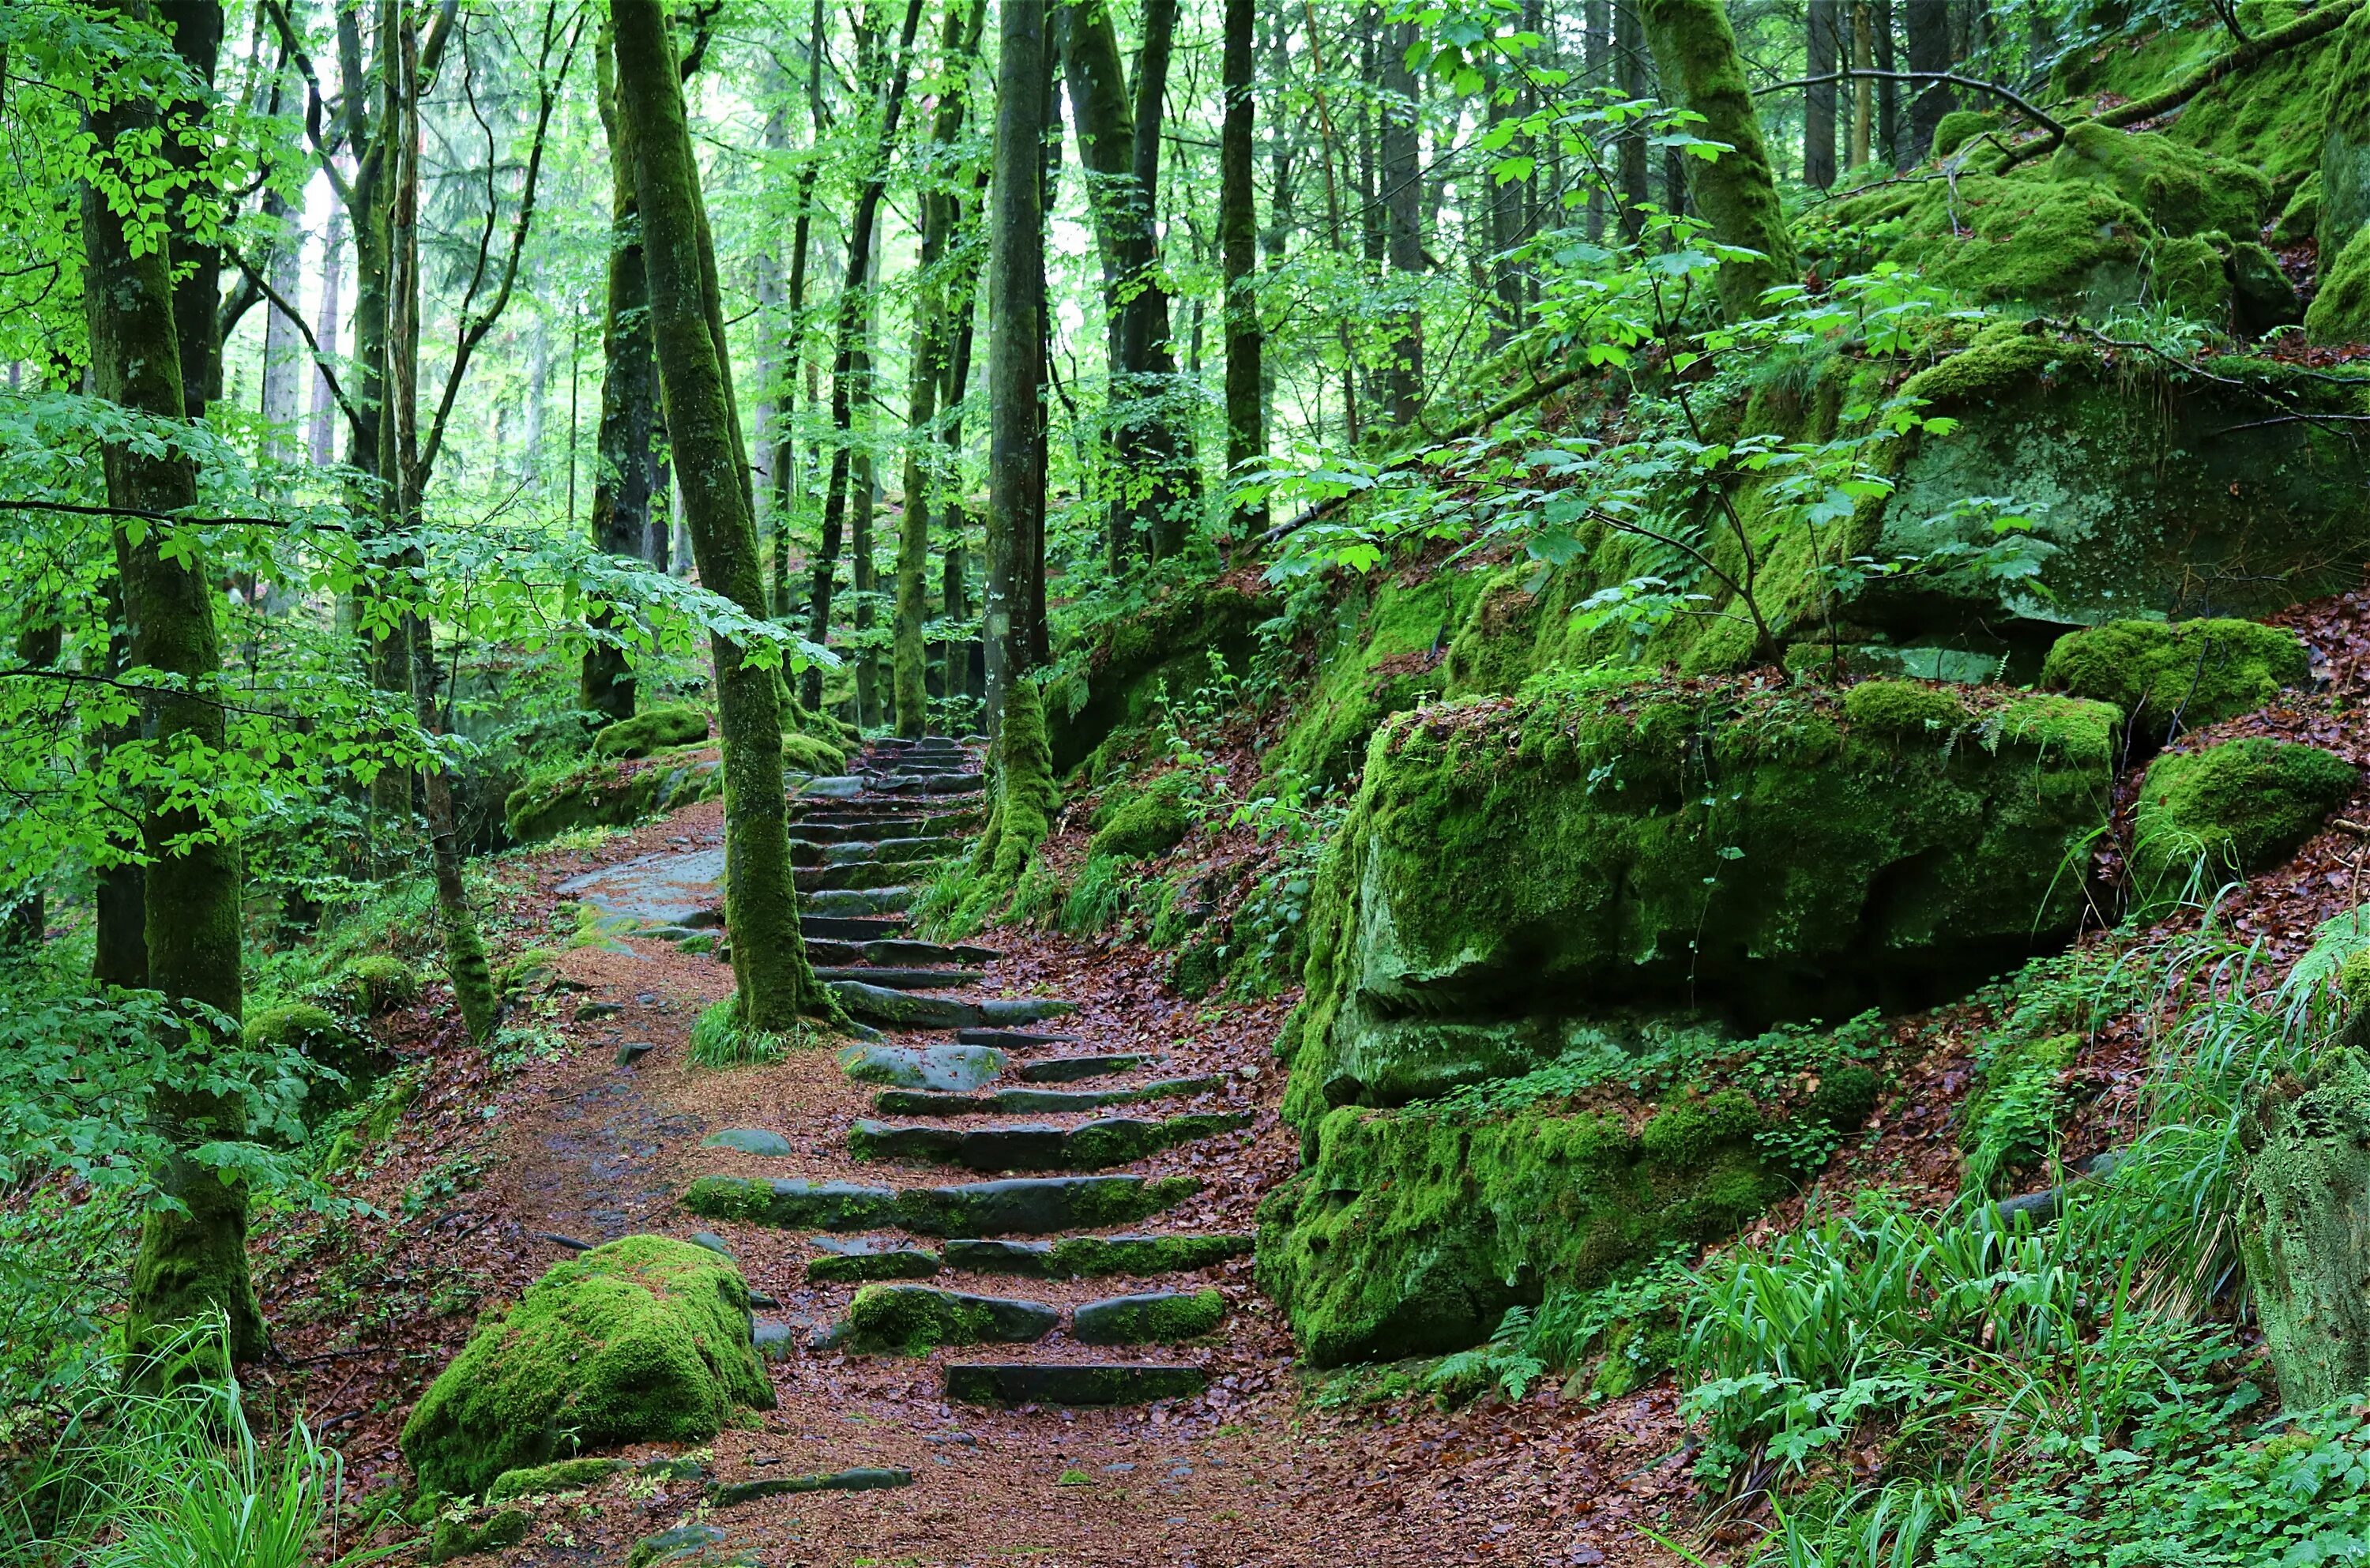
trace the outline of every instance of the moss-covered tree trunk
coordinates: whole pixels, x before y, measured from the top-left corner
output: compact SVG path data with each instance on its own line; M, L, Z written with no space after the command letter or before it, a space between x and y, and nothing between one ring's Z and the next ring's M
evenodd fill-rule
M2370 1392L2370 1068L2359 1046L2363 1032L2357 1027L2345 1045L2321 1059L2306 1080L2275 1082L2251 1100L2240 1133L2246 1153L2238 1230L2260 1323L2276 1371L2283 1404L2295 1412Z
M1740 53L1721 0L1640 0L1641 19L1668 98L1704 118L1695 133L1730 147L1714 161L1688 158L1689 191L1715 240L1757 252L1757 259L1727 261L1719 269L1718 288L1723 311L1731 321L1758 316L1765 290L1798 279L1797 257L1785 221Z
M756 617L765 614L765 585L751 501L750 478L735 414L715 270L688 125L660 0L616 0L613 6L619 109L635 153L636 186L650 280L650 313L667 426L701 581ZM712 643L724 757L726 834L726 917L744 1026L780 1029L800 1015L836 1016L834 1004L812 973L800 931L788 855L778 684L773 672L749 664L739 646L719 636Z
M1000 721L1010 686L1029 663L1030 548L1041 535L1045 477L1040 455L1043 275L1042 140L1046 113L1045 8L1028 0L1012 0L1000 12L989 264L989 490L986 530L987 578L984 629L987 719L992 733Z
M604 37L598 59L599 105L612 162L612 214L603 331L604 374L598 445L599 458L591 517L592 539L604 553L636 559L643 553L658 460L658 373L650 340L648 284L635 191L633 153L615 105L614 40ZM587 648L581 666L580 698L584 707L616 721L633 717L637 702L636 684L624 650L597 640Z
M247 1270L246 1193L185 1152L208 1142L245 1137L246 1112L237 1098L163 1085L156 1099L157 1116L173 1149L157 1179L175 1210L152 1213L144 1224L124 1328L134 1354L155 1347L165 1335L219 1309L228 1319L233 1356L247 1360L261 1354L266 1335ZM191 806L168 807L153 796L144 812L143 836L147 856L144 942L148 983L175 1001L211 1009L236 1029L242 1010L239 856L225 829ZM203 559L167 549L187 542L154 527L119 543L131 663L187 683L182 690L152 694L143 725L158 751L199 768L224 745L224 710L205 692L220 669L212 577ZM155 418L178 421L185 415L170 254L153 247L135 256L120 216L87 187L82 200L86 299L93 363L99 395ZM108 448L103 462L111 502L134 510L177 512L195 506L197 475L185 454L124 445ZM95 112L89 127L102 150L155 127L155 115L135 101Z
M1256 7L1252 0L1225 0L1222 64L1224 119L1221 137L1220 226L1225 296L1225 402L1229 470L1266 455L1265 392L1262 364L1263 337L1253 275L1257 265L1258 234L1254 184L1253 29ZM1266 527L1264 503L1236 514L1236 527L1247 536Z
M93 978L100 985L143 989L148 986L144 927L145 872L137 859L127 859L99 869L95 876ZM120 679L132 663L121 587L129 570L129 540L119 531L114 538L116 571L105 582L103 599L109 617L109 635L98 655L102 662L98 672L109 680ZM97 749L103 754L138 739L137 721L104 727L96 739ZM110 843L121 844L110 831Z
M1413 293L1425 268L1422 225L1423 188L1420 167L1418 82L1406 59L1418 36L1414 23L1402 23L1389 28L1382 40L1380 83L1383 95L1379 150L1386 258L1399 288ZM1405 431L1416 425L1423 405L1423 320L1420 306L1411 305L1395 313L1390 328L1394 335L1383 380L1391 422Z

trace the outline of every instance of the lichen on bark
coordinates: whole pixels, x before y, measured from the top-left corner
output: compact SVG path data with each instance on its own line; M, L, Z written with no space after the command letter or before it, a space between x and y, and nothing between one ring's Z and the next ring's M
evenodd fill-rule
M2356 1026L2341 1048L2321 1059L2306 1078L2278 1079L2251 1095L2240 1128L2245 1157L2238 1231L2262 1331L2286 1409L2302 1411L2363 1394L2370 1385L2370 1075Z

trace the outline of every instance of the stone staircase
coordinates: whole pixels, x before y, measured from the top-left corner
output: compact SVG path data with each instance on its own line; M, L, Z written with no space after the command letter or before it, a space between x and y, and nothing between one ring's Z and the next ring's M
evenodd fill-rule
M939 1368L947 1400L973 1404L1080 1406L1143 1403L1200 1393L1207 1376L1175 1345L1216 1331L1225 1313L1222 1297L1189 1276L1251 1251L1251 1236L1158 1230L1159 1216L1201 1190L1198 1177L1136 1170L1165 1151L1224 1138L1249 1124L1248 1112L1221 1105L1225 1078L1166 1071L1163 1053L1099 1051L1051 1024L1076 1010L1070 999L984 995L985 968L1001 956L990 947L923 941L909 931L907 913L924 885L968 846L985 815L979 744L931 739L874 744L848 776L809 780L793 798L791 833L809 954L851 1016L880 1032L842 1051L838 1066L870 1090L870 1114L852 1118L844 1136L846 1154L880 1170L879 1182L796 1175L701 1176L683 1193L682 1207L702 1217L806 1233L805 1283L850 1290L813 1344L869 1354L959 1353ZM791 1150L780 1136L756 1126L716 1135L728 1147ZM761 1323L760 1341L782 1343L787 1326ZM1104 1295L1100 1279L1130 1287Z

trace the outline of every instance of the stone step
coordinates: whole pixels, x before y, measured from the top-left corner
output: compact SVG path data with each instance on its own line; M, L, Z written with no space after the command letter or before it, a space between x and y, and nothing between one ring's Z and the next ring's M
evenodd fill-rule
M710 1134L701 1139L701 1147L722 1147L747 1154L769 1157L786 1157L794 1152L788 1139L778 1133L767 1129L749 1128L731 1128Z
M859 842L892 836L941 836L964 835L981 824L984 813L973 808L933 814L915 814L918 810L935 802L883 801L871 804L878 809L794 814L788 826L792 839L817 842Z
M1138 1278L1202 1269L1253 1251L1255 1237L1247 1233L1081 1236L1045 1241L969 1238L947 1240L941 1256L946 1268L1045 1279L1125 1276Z
M709 1489L708 1499L713 1507L726 1507L775 1496L832 1491L859 1491L901 1488L914 1484L913 1472L903 1469L864 1467L818 1474L766 1478L715 1484ZM672 1559L654 1556L648 1561L659 1562Z
M908 862L949 859L964 847L963 839L948 836L916 836L847 842L823 847L822 865L835 866L862 863L900 864Z
M685 1210L702 1216L799 1230L855 1231L895 1228L918 1235L983 1237L1050 1234L1135 1223L1200 1192L1201 1180L1189 1174L1154 1178L1118 1174L999 1180L941 1187L899 1189L843 1182L708 1176L693 1181L681 1200Z
M901 991L921 991L961 988L978 985L985 976L977 970L871 967L821 965L814 970L819 978L828 981L852 981Z
M883 836L909 836L920 834L925 819L917 815L866 818L851 822L825 822L812 816L801 816L793 823L790 840L794 852L802 845L817 847L874 840Z
M827 917L903 916L919 893L914 886L904 885L859 890L838 890L820 891L809 894L802 889L800 903L803 913Z
M1215 1074L1160 1080L1138 1086L1088 1090L1008 1088L983 1093L949 1092L892 1088L876 1094L873 1108L879 1115L926 1116L953 1116L995 1113L1041 1113L1089 1111L1114 1105L1211 1091L1221 1088L1225 1079Z
M1016 1124L985 1127L892 1124L868 1118L856 1121L848 1136L849 1151L857 1159L926 1160L983 1171L1035 1170L1100 1170L1130 1163L1187 1142L1216 1136L1249 1124L1247 1113L1190 1113L1161 1120L1119 1116L1100 1118L1071 1128L1049 1124Z
M793 797L809 800L849 800L860 795L867 787L867 780L858 775L824 775L811 777L795 787Z
M1101 1406L1137 1404L1197 1395L1207 1388L1207 1375L1201 1367L1179 1365L1044 1362L1041 1363L949 1363L945 1369L945 1390L949 1401L972 1404Z
M1193 1292L1158 1291L1119 1296L1080 1305L1073 1314L1073 1334L1082 1343L1102 1345L1167 1343L1201 1337L1214 1331L1225 1315L1223 1296L1214 1287Z
M1167 1061L1166 1054L1121 1054L1115 1055L1055 1057L1023 1064L1016 1074L1023 1082L1035 1084L1076 1082L1091 1078L1122 1074Z
M884 1085L893 1090L961 1094L978 1089L996 1077L1007 1064L1005 1054L991 1047L938 1044L913 1046L858 1044L843 1049L836 1059L843 1070L856 1081Z
M984 788L984 775L976 770L957 772L880 775L867 775L860 782L873 792L914 796L940 796L975 793Z
M825 940L862 943L893 938L906 928L907 921L901 916L877 917L837 917L806 913L802 911L800 919L801 935L810 940Z
M962 1043L1007 1048L1023 1048L1062 1043L1076 1043L1076 1036L1008 1029L967 1029L958 1032L958 1040Z
M938 967L986 963L1003 956L995 950L962 944L942 944L914 940L823 940L810 936L807 944L810 961L821 964Z
M1060 1323L1061 1312L1053 1306L1030 1300L980 1295L912 1284L880 1284L864 1286L850 1302L846 1320L847 1342L857 1348L882 1348L919 1355L938 1346L985 1343L1030 1343L1041 1339Z
M1076 1004L1051 998L991 998L973 1002L912 994L857 980L840 979L829 983L844 1007L857 1018L894 1027L918 1029L972 1030L986 1025L1027 1024L1074 1012Z
M794 885L800 894L850 890L880 890L930 874L934 862L917 861L887 864L866 861L834 866L795 868L793 873Z
M808 1260L805 1277L810 1284L860 1283L885 1280L910 1280L932 1277L940 1269L940 1256L926 1250L877 1242L868 1239L851 1242L819 1237L813 1242L824 1250L825 1255Z

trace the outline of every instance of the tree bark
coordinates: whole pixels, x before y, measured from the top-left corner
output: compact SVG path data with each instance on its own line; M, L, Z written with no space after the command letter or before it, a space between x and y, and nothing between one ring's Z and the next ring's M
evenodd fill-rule
M1380 170L1387 227L1387 262L1401 289L1413 294L1424 269L1419 149L1417 84L1406 58L1417 37L1414 23L1399 23L1388 29L1382 42L1381 77L1383 122L1380 144ZM1423 404L1422 316L1420 305L1409 304L1398 314L1384 388L1393 425L1403 430L1415 426Z
M1688 159L1692 197L1716 240L1758 252L1758 259L1728 261L1720 267L1717 284L1723 311L1733 321L1757 316L1765 290L1797 279L1797 258L1784 219L1742 62L1720 0L1642 0L1644 22L1667 93L1705 120L1697 133L1730 146L1715 162Z
M1906 0L1906 15L1908 69L1914 74L1948 73L1951 63L1949 0ZM1912 100L1910 117L1911 159L1922 159L1931 155L1934 135L1942 118L1955 106L1948 83L1935 82L1927 84Z
M1853 80L1851 133L1849 143L1849 166L1857 170L1870 159L1873 142L1873 78L1867 74L1874 69L1873 29L1869 0L1854 0L1852 6L1852 63L1857 74Z
M787 620L792 616L789 561L793 524L802 491L792 433L796 422L786 411L804 388L805 405L812 405L811 365L807 362L804 312L812 226L813 194L822 166L822 147L826 123L821 77L825 21L823 0L814 0L810 19L807 93L812 121L811 145L796 180L794 233L788 294L788 366L781 394L786 409L773 459L776 509L774 522L772 605L775 617Z
M1045 476L1036 454L1042 395L1041 328L1044 258L1041 152L1047 84L1044 0L1005 0L1000 13L989 271L989 497L984 642L987 717L991 734L1001 721L1007 692L1029 664L1027 549L1041 533Z
M149 985L145 939L145 871L135 859L100 868L96 873L93 979L100 985L144 990ZM130 570L129 539L119 529L114 539L116 569L105 581L102 591L109 625L98 671L106 679L118 680L132 667L131 638L125 613L122 586ZM138 739L139 727L137 721L104 727L97 738L97 747L103 754Z
M616 110L614 38L604 38L598 60L599 105L611 158L612 210L603 332L604 369L601 418L597 440L599 460L591 514L592 541L612 555L633 559L645 553L662 434L657 366L651 345L649 287L636 195L634 154L624 121ZM617 721L632 717L637 706L637 685L623 650L597 640L588 645L582 662L579 699L584 708Z
M1255 133L1253 30L1257 7L1253 0L1225 0L1222 70L1225 111L1221 137L1220 235L1225 294L1225 401L1228 434L1227 458L1230 473L1266 455L1262 330L1255 280L1259 238L1253 177ZM1237 510L1236 530L1247 536L1265 529L1269 514L1264 502Z
M613 0L619 108L635 151L636 183L650 282L651 317L667 424L701 581L754 617L765 615L765 597L746 458L735 412L720 300L691 137L660 0ZM783 1029L800 1014L837 1017L836 1006L813 975L800 935L788 858L778 683L773 671L748 663L741 648L719 636L712 642L724 755L726 836L726 916L743 1028Z
M1905 169L1914 159L1909 156L1902 132L1899 110L1899 85L1891 75L1896 71L1893 0L1871 0L1870 16L1872 24L1875 68L1880 74L1876 81L1877 114L1877 139L1881 158L1897 170Z
M245 1108L236 1096L199 1093L167 1086L157 1093L157 1119L175 1149L158 1173L159 1190L178 1210L152 1212L144 1225L124 1326L126 1346L136 1355L160 1349L173 1332L217 1309L226 1315L233 1359L251 1360L264 1350L265 1330L247 1269L246 1193L182 1152L205 1143L246 1136ZM174 1001L214 1009L236 1030L242 1009L239 856L227 830L193 807L169 807L153 796L144 808L143 838L148 863L144 944L148 983ZM187 682L186 690L152 695L143 725L160 754L195 761L221 751L226 739L224 710L205 695L220 671L213 578L203 559L167 551L167 531L152 527L136 540L118 535L130 663ZM81 201L89 336L98 395L155 418L178 421L187 415L171 244L134 256L121 218L87 186ZM186 454L109 446L102 458L111 503L138 510L177 512L196 504L196 473ZM93 113L88 126L100 148L155 127L154 113L129 98ZM206 336L211 339L213 300L206 300Z
M324 240L322 286L315 336L324 353L334 353L339 341L343 255L345 245L345 215L341 207L332 207ZM316 466L326 467L334 461L335 401L326 372L315 366L311 382L309 418L309 445L311 459Z
M1614 0L1614 45L1620 89L1626 98L1634 100L1652 98L1650 64L1639 0ZM1623 213L1619 215L1622 230L1634 240L1639 229L1636 211L1649 201L1647 135L1642 126L1633 121L1619 138L1618 178Z
M1805 90L1804 179L1807 184L1823 190L1832 188L1836 177L1836 133L1838 49L1838 0L1809 0L1806 38L1806 75L1812 82Z

